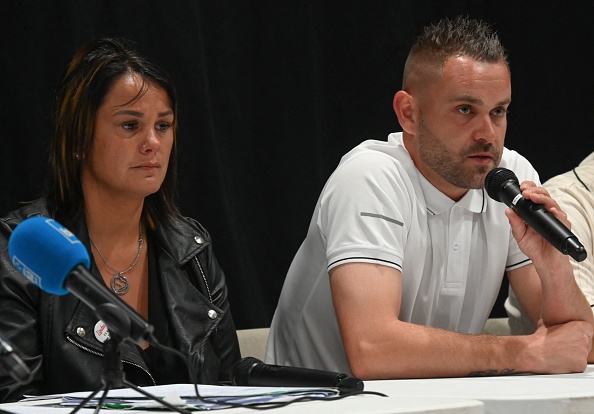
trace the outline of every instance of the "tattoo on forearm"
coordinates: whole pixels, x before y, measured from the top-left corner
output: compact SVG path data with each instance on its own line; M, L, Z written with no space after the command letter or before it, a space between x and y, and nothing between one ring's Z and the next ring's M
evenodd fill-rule
M477 371L471 372L467 375L470 377L476 377L495 376L499 376L510 375L515 374L515 370L511 368L508 368L501 371L499 371L492 369L493 370Z

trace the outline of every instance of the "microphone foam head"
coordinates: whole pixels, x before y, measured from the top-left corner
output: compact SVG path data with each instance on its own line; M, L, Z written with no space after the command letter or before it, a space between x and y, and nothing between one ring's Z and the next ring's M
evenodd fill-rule
M510 180L517 182L518 181L517 177L514 172L508 169L504 168L495 168L489 172L485 178L485 188L489 196L493 199L497 201L501 201L499 194L503 184L504 183Z
M9 238L8 249L11 260L15 267L32 282L46 292L57 295L64 295L68 293L64 286L65 279L78 264L90 268L90 257L84 245L73 233L51 218L38 216L26 219L17 226Z

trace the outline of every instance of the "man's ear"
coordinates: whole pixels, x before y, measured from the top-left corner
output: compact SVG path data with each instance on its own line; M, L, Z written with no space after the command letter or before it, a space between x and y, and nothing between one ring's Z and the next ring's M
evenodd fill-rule
M412 95L402 89L395 94L393 102L393 107L400 125L405 133L416 135L417 128L416 119L417 121L415 106L416 102Z

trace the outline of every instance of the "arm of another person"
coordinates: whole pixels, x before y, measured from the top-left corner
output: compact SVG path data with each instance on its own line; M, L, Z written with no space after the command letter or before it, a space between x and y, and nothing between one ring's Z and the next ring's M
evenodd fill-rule
M348 263L330 270L330 280L335 310L349 365L353 374L365 380L397 378L451 377L477 375L495 375L519 372L546 373L580 372L585 369L585 358L588 351L592 329L588 324L575 322L542 330L530 336L517 336L501 337L489 335L468 335L400 321L398 317L401 303L401 272L390 267L367 263Z
M584 246L588 255L586 259L580 262L573 260L570 261L576 282L584 294L594 312L594 299L594 198L593 189L586 188L581 185L575 186L559 186L547 187L547 184L554 185L554 180L543 185L549 192L552 197L566 214L568 219L571 223L571 230L577 237Z
M510 283L520 303L527 313L532 322L537 328L537 332L574 321L586 321L590 326L590 334L594 319L589 305L582 291L576 283L568 256L562 254L554 247L547 242L531 228L511 209L507 209L506 213L512 227L512 232L523 252L532 259L533 264L508 272ZM524 182L521 186L524 197L530 199L534 202L545 205L547 209L567 226L570 227L567 216L544 188L535 186L532 182ZM589 349L588 362L594 362L594 352Z

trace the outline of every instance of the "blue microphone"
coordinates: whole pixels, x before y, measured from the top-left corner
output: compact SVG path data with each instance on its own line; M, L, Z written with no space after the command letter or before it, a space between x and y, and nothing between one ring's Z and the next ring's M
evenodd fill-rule
M112 334L116 334L123 338L129 338L140 344L146 341L154 341L152 334L155 328L133 309L109 291L105 284L95 278L90 272L90 258L85 246L72 232L51 218L37 216L22 221L11 234L8 245L9 255L14 266L33 283L46 292L57 295L73 294L93 310L99 318L105 322Z
M65 288L64 283L71 270L80 265L90 268L90 257L83 243L69 230L51 218L37 216L24 220L18 225L9 238L9 255L15 267L32 282L44 291L56 295L65 295L70 292Z

